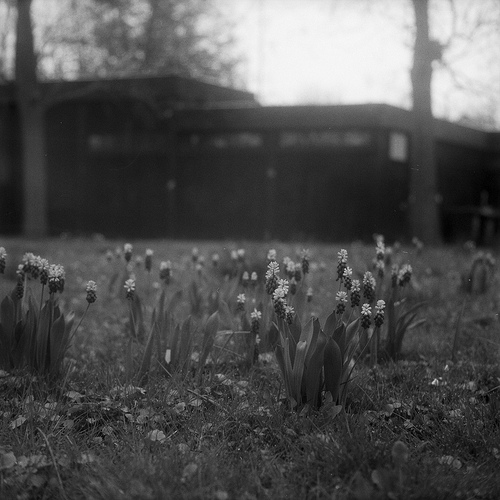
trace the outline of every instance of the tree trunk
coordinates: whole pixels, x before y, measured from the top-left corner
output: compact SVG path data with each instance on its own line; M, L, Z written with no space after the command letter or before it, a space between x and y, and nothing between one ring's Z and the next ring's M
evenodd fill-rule
M436 244L441 241L437 189L437 168L434 150L434 137L431 92L432 62L437 57L436 50L436 44L429 39L428 12L428 0L412 0L415 14L416 36L414 50L414 59L411 77L413 96L413 134L410 187L410 221L412 234L428 244Z
M41 237L46 236L48 231L47 208L47 180L45 146L45 134L44 111L39 92L37 76L37 62L34 50L33 32L30 13L32 0L17 0L16 57L15 66L16 94L21 130L22 162L23 194L23 234L27 237Z

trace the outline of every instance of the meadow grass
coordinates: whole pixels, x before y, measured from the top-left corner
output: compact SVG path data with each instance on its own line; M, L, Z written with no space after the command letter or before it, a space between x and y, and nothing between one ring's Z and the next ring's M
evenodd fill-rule
M374 365L363 358L357 363L343 409L332 413L328 405L306 412L295 412L286 401L284 384L273 353L265 350L264 331L258 360L248 368L236 351L242 346L233 337L230 351L219 350L200 377L194 375L196 359L188 372L172 372L153 355L151 373L143 383L125 378L130 331L130 306L123 287L124 257L116 258L115 248L123 249L123 241L60 239L37 241L3 238L0 243L8 251L7 267L0 279L0 300L16 286L16 268L26 251L63 265L66 271L65 289L58 299L62 310L81 317L86 310L85 285L91 279L97 283L97 301L91 305L67 352L67 375L56 384L24 372L0 372L0 498L128 499L183 498L217 499L292 498L322 499L421 498L500 498L500 326L498 318L500 291L498 270L490 268L484 293L472 293L468 284L475 253L461 247L421 248L402 246L396 257L414 268L407 296L409 303L426 302L418 317L426 320L405 334L401 358L397 362L382 358ZM176 311L183 319L194 309L188 296L190 283L202 274L209 277L213 253L219 254L218 268L231 273L232 269L256 271L262 283L268 250L275 247L280 263L284 256L296 257L304 244L228 242L135 241L131 260L147 326L162 286L158 276L159 262L170 260L173 272L166 292L170 299L181 288L184 293ZM322 326L336 305L337 252L345 247L355 276L360 278L373 262L375 244L343 243L306 245L311 252L311 268L306 284L314 290L304 314L318 317ZM148 247L154 250L152 270L149 274L135 256L144 257ZM246 256L238 263L231 259L231 251L244 247ZM196 268L191 248L206 260L203 269ZM237 295L243 291L240 285L227 300L231 308L236 307Z

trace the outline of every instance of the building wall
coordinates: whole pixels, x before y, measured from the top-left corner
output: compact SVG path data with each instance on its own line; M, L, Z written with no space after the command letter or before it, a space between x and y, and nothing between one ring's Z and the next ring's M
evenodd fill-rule
M158 130L154 116L149 116L147 110L138 108L136 101L95 99L83 101L72 101L52 106L47 115L47 136L49 167L49 222L52 233L68 232L80 234L102 233L108 236L132 235L137 236L159 236L163 231L166 209L165 201L167 172L165 167L166 145L164 133Z
M181 135L179 141L183 146L178 148L176 159L178 176L177 190L183 221L179 234L186 237L195 237L199 234L218 237L237 237L338 240L355 237L365 238L372 233L376 223L376 213L366 207L372 205L377 194L372 188L378 181L376 132L364 130L322 129L313 131L295 130L254 130L236 132L228 130L192 132Z
M22 181L20 165L21 159L21 146L18 131L18 124L17 117L14 106L8 103L0 103L0 234L14 234L18 232L21 224L22 196L21 185Z
M176 159L179 172L192 172L185 177L192 180L199 164L201 173L211 172L214 184L232 209L241 212L237 220L246 220L249 213L257 214L258 228L246 221L247 235L293 239L339 240L370 239L374 232L383 232L389 238L406 237L409 161L409 143L404 158L390 158L389 129L379 124L378 109L372 106L351 106L327 107L303 106L237 110L189 111L176 114L174 118L179 144ZM188 199L183 208L183 217L190 219L189 199L193 199L192 206L206 217L213 217L212 223L203 227L218 227L214 221L223 219L223 208L209 210L211 199L207 194L206 206L202 206L202 196L189 196L192 186L185 181L178 185L178 197L182 200ZM245 180L252 189L234 191L225 181L232 176ZM194 217L184 228L184 236L196 235L204 225ZM244 210L241 203L247 192L252 192L253 200L246 200ZM220 173L220 167L225 164L233 166ZM200 181L200 193L207 181ZM399 133L408 140L408 134Z
M96 231L111 236L209 238L264 238L332 240L370 239L374 232L384 233L388 239L408 238L408 204L410 131L401 127L400 118L393 120L399 126L391 127L390 117L385 116L383 124L377 124L376 109L357 107L352 114L346 114L346 109L302 108L259 109L193 110L177 112L171 119L157 121L131 102L122 101L98 101L56 105L47 119L55 128L51 130L50 222L53 233L64 231L88 234ZM478 205L481 190L489 184L490 173L485 164L488 154L475 144L453 143L453 131L442 129L436 144L439 190L442 197L443 230L447 239L452 239L463 224L463 218L450 217L450 207ZM392 151L393 134L406 140L406 154Z
M98 232L110 237L263 238L336 241L359 239L369 240L374 232L383 233L388 239L409 238L407 206L410 169L411 121L409 112L385 105L257 108L180 109L161 117L148 101L121 93L114 96L98 92L56 102L47 109L47 148L49 175L49 222L52 235L64 232L86 235ZM478 205L481 189L491 187L491 203L500 205L499 148L493 148L491 135L436 120L436 148L445 235L452 240L457 226L449 215L450 206ZM5 133L0 136L0 185L9 194L1 196L2 212L10 215L0 218L0 233L20 229L20 145L16 136L15 114L0 107L0 125Z

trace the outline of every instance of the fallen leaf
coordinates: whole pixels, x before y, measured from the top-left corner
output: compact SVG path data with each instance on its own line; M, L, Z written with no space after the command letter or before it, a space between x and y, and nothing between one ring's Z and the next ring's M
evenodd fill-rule
M69 456L67 455L62 455L57 458L57 462L60 466L65 467L69 467L71 464L71 460Z
M438 461L441 465L449 465L458 470L459 469L461 468L463 464L462 463L459 459L454 457L450 455L446 455L439 458Z
M184 402L178 402L174 407L174 411L177 413L182 413L186 408L186 403Z
M33 486L38 488L42 487L45 483L45 478L40 475L36 474L32 474L29 479L31 483Z
M72 400L79 401L83 396L83 395L76 391L75 391L72 390L65 393L65 396Z
M92 453L87 452L83 452L80 457L77 461L80 464L87 464L95 462L96 459L95 458Z
M184 483L191 479L197 471L198 470L198 466L195 462L191 462L184 467L181 480Z
M110 436L114 434L114 430L113 427L109 425L106 425L101 428L101 433L104 435Z
M446 385L446 384L442 379L441 377L437 378L434 378L430 385L435 386L439 386Z
M154 429L148 433L146 437L151 441L156 442L160 442L160 443L166 440L166 436L163 431L156 429Z
M27 419L23 416L20 416L11 422L9 426L11 429L15 429L19 427L24 423L25 423Z
M52 463L45 455L41 454L36 454L28 457L28 465L34 467L39 468L46 467L52 464Z
M454 459L454 457L449 455L444 455L446 456L442 456L438 459L438 463L442 465L451 465Z
M72 419L67 419L62 422L63 427L67 429L72 429L74 426L74 420Z
M13 452L7 452L5 453L0 453L0 471L9 469L13 467L16 463L17 461L15 456Z
M189 450L189 446L185 443L179 443L177 447L180 453L183 454L187 453Z
M238 411L247 410L249 407L250 409L250 403L249 405L248 401L242 401L242 402L238 404L237 409Z
M388 405L387 403L381 413L388 417L390 417L394 411L394 405L389 403Z

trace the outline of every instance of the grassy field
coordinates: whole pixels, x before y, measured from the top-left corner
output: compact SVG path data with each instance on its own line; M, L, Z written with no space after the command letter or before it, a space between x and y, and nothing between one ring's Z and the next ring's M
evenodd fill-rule
M298 263L303 244L228 242L133 241L133 255L128 270L123 254L124 241L56 239L41 242L4 238L0 242L7 252L5 275L0 273L0 301L15 288L17 266L28 251L64 266L67 280L58 300L63 313L76 312L75 326L83 318L66 355L66 375L52 383L22 371L0 371L0 498L127 499L185 498L214 499L370 499L374 498L427 499L463 498L500 499L500 373L499 274L495 266L484 267L485 276L470 274L477 250L463 247L423 248L409 247L393 248L392 262L412 265L413 275L403 294L408 306L424 301L417 315L418 325L405 333L401 357L395 362L381 354L374 367L364 355L359 357L342 411L326 404L308 411L295 411L288 402L281 373L273 352L267 348L272 342L268 332L273 317L263 289L269 248L275 248L280 265L286 255ZM354 277L361 278L367 269L372 271L376 244L343 243L328 245L305 245L310 251L310 272L297 284L304 299L310 286L313 300L305 303L302 316L317 316L322 326L336 306L338 251L346 248ZM149 376L141 381L131 375L145 356L149 325L162 290L172 310L172 325L192 316L192 342L188 369L173 369L154 342ZM250 367L241 334L230 335L230 342L217 338L206 366L197 364L203 341L201 334L215 296L224 298L243 331L243 320L255 307L263 309L257 357ZM124 280L134 274L137 296L141 298L145 337L132 341L131 302L125 298ZM159 280L160 262L170 260L173 272L168 285ZM241 277L244 270L257 273L258 282L254 290L242 286ZM90 279L97 283L97 301L88 305L84 287ZM154 250L151 273L146 270L143 259L148 248ZM247 295L243 313L237 311L237 294ZM39 298L40 284L30 283L34 296ZM211 261L214 252L220 256L216 268ZM192 247L198 248L198 257L193 258ZM234 250L246 250L235 259Z

